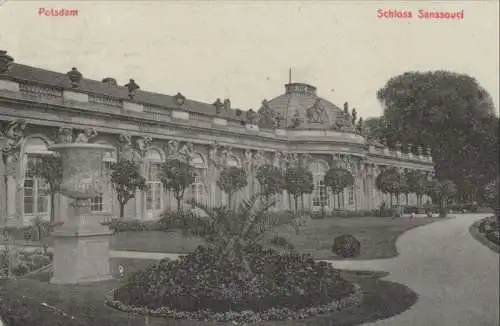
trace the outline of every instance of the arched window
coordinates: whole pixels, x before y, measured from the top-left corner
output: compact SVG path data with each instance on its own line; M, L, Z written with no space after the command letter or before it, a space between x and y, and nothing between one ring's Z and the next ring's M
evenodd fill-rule
M47 216L51 208L50 205L49 195L44 192L48 187L46 180L34 176L33 167L40 162L44 156L53 155L53 152L47 150L48 144L41 138L32 137L34 138L28 138L24 146L24 165L25 169L24 188L24 198L23 202L24 210L24 214L29 215L43 215Z
M192 197L195 201L201 203L205 204L205 195L206 191L205 186L203 182L203 179L206 174L206 166L203 157L199 154L195 154L191 160L190 164L194 167L196 172L195 179L191 187Z
M147 212L149 217L153 217L159 214L163 208L163 188L161 183L160 174L161 165L163 161L161 153L155 149L150 149L146 154L146 182L147 186L146 195L146 206Z
M91 210L94 212L113 212L113 189L111 184L108 180L103 193L98 195L91 199ZM103 157L103 174L107 176L111 173L111 165L116 162L116 152L112 151L113 152L106 152Z
M324 183L324 177L328 169L327 165L321 161L315 161L311 163L310 170L313 175L314 189L312 195L312 207L314 208L329 207L329 198L327 190Z

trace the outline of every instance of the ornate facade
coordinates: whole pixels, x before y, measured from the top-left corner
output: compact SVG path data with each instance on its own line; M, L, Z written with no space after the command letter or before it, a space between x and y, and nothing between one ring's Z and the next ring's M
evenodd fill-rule
M175 199L163 189L158 173L160 164L170 157L188 158L197 171L196 181L185 194L185 199L194 198L209 205L223 204L228 200L215 185L219 168L224 165L245 167L249 175L249 185L237 196L247 196L259 190L255 176L256 168L263 164L272 164L282 168L300 162L308 166L314 177L315 189L312 194L304 197L304 206L313 210L324 206L328 211L339 205L325 188L323 182L325 172L332 166L341 166L350 170L355 178L354 186L346 190L339 206L349 210L366 210L378 208L381 202L388 199L375 188L375 178L382 169L391 165L400 169L417 169L432 173L434 164L428 152L413 147L390 149L379 143L367 140L356 128L352 114L317 96L315 86L299 83L285 84L285 93L269 101L264 100L259 111L233 109L229 99L216 99L213 104L201 103L187 98L181 94L170 96L143 91L132 78L125 86L119 86L115 79L107 77L100 81L86 79L75 67L65 74L14 63L13 59L4 51L0 51L0 122L6 126L0 141L0 146L12 149L0 164L0 216L4 219L17 217L26 223L34 217L47 217L51 209L44 182L32 176L28 162L37 160L44 155L52 155L47 146L79 132L84 137L91 137L94 142L112 145L125 155L140 162L148 187L127 204L125 216L131 219L154 219L167 208L175 208ZM101 195L92 200L92 211L105 217L117 216L119 208L110 185ZM63 220L68 206L66 199L59 195L55 202L56 219ZM274 209L281 210L294 207L285 191ZM116 160L116 153L111 153L105 157L105 166ZM415 197L410 195L410 202L415 202Z

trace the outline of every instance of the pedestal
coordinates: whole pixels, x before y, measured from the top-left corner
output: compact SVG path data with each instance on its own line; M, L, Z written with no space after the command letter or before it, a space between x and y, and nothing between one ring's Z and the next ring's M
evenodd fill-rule
M111 279L110 268L109 241L110 231L104 231L101 233L74 234L76 233L65 231L54 232L54 249L53 276L50 282L54 284L76 284L101 281Z
M69 217L61 227L57 228L53 234L54 243L53 244L54 251L53 276L50 282L54 284L77 284L107 280L112 278L110 270L109 238L112 233L107 226L102 226L99 222L99 217L91 214L88 210L88 200L77 200L70 205L74 208L74 217Z

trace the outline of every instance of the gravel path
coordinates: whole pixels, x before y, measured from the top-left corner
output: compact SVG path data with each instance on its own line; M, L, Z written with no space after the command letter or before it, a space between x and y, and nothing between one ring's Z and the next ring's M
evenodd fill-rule
M473 222L487 215L458 215L453 219L434 223L413 229L402 235L397 242L397 247L400 253L398 257L384 260L332 262L336 268L377 270L386 271L390 273L385 279L407 285L419 295L419 300L411 309L397 316L365 325L390 326L402 325L429 326L494 326L499 324L499 256L473 238L469 232L469 227Z

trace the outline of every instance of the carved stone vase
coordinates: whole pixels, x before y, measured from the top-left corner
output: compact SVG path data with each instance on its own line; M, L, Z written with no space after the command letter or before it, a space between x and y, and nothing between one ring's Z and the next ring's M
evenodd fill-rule
M65 223L54 231L54 270L51 283L58 284L75 284L105 280L111 278L109 260L109 237L112 233L108 227L101 225L98 217L91 213L90 200L102 191L105 181L102 175L103 157L106 152L113 151L114 147L99 144L81 143L66 143L49 146L49 150L59 153L62 162L63 172L63 180L59 192L72 200Z

